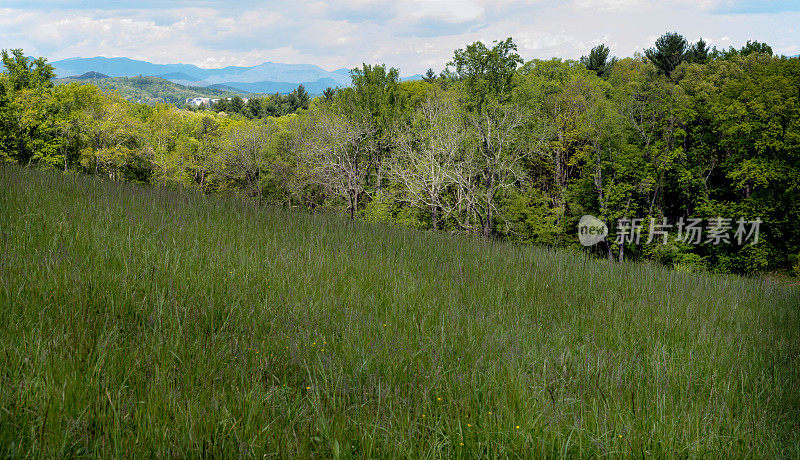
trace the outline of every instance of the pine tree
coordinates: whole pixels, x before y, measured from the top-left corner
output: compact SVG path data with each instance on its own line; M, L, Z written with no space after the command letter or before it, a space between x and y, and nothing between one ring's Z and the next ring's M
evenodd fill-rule
M304 109L308 108L310 98L308 93L301 83L290 95L290 100L293 110Z
M608 62L609 48L602 44L592 48L588 56L582 56L579 61L589 70L594 71L598 76L602 77L606 75L610 67L611 63Z
M665 75L670 76L677 66L686 60L688 43L686 39L681 35L675 32L669 32L662 35L656 42L654 47L645 51L645 56Z
M687 52L686 60L690 62L697 63L704 63L708 60L709 54L709 48L705 41L701 38L698 42L691 46Z

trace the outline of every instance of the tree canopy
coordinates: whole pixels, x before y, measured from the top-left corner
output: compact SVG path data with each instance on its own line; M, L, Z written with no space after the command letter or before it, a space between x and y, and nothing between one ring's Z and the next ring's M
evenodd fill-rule
M400 81L398 69L368 63L352 70L350 87L326 89L322 97L312 99L302 85L290 93L248 98L225 96L210 108L189 110L163 104L140 104L101 90L89 80L51 85L53 71L44 58L29 59L19 49L2 52L4 71L0 76L0 159L130 181L192 187L207 193L234 193L259 202L314 209L339 209L357 218L521 242L578 248L576 225L583 214L592 214L618 230L626 218L639 219L641 241L609 239L585 250L597 256L617 260L652 260L677 269L751 273L800 270L800 104L796 90L800 85L800 60L773 56L771 46L752 40L739 49L710 50L703 39L691 44L675 31L663 35L642 55L617 60L606 45L597 45L578 61L555 59L523 62L512 39L486 44L478 41L455 51L448 66L437 76L431 68L422 81ZM683 226L691 219L728 225L730 245L687 242ZM737 220L762 222L758 244L736 242Z

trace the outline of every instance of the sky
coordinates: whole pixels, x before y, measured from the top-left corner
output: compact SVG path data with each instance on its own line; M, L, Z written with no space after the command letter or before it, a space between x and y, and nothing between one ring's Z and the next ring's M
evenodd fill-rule
M64 0L0 0L0 49L22 48L28 56L45 56L51 61L73 57L126 57L158 63L184 63L212 69L229 65L254 66L267 61L296 64L315 64L327 70L356 67L363 63L384 64L401 69L402 76L423 73L428 67L440 72L452 57L454 50L478 40L488 43L512 36L523 59L578 58L602 42L610 47L612 56L626 57L652 46L656 38L666 31L677 31L693 42L702 37L709 44L724 48L742 46L749 38L770 44L777 54L794 55L800 53L800 0L777 1L729 0L677 0L649 1L635 0L505 1L453 0L431 1L407 0L344 0L340 1L294 0L289 2L145 0L70 1Z

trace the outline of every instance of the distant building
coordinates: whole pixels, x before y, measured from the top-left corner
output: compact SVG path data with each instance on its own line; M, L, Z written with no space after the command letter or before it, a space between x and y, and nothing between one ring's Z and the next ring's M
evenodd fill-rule
M187 98L185 101L186 105L203 106L209 106L220 101L220 98L194 97L196 98ZM250 98L242 98L243 103L247 104ZM226 98L227 101L230 101L234 98Z
M204 106L209 106L221 100L218 98L196 97L194 98L187 98L184 102L188 105L201 106L206 105Z

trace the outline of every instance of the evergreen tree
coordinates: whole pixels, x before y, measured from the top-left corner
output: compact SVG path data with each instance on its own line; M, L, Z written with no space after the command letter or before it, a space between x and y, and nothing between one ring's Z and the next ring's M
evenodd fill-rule
M594 71L598 76L602 77L606 76L610 67L615 61L613 58L611 62L608 61L608 57L610 50L603 44L593 47L588 56L582 56L579 61L589 70Z
M664 74L668 76L686 59L688 43L683 36L675 32L669 32L662 35L656 42L654 47L645 51L645 56Z
M244 107L244 102L240 96L234 96L230 101L228 105L228 109L231 113L235 113L242 114Z
M689 62L698 63L704 63L708 61L709 55L709 48L706 42L702 38L695 43L695 44L691 46L687 52L686 60Z
M262 98L250 98L244 106L243 113L246 116L251 119L260 118L263 118Z
M295 111L299 109L307 109L309 102L310 98L308 93L302 84L289 95L289 100L292 106L292 111Z
M745 56L753 53L757 53L766 54L772 56L773 52L771 47L765 43L761 43L757 41L752 41L748 40L745 46L742 47L739 52L740 55Z
M719 50L715 47L710 54L713 58L725 60L729 60L737 56L746 56L754 53L765 54L772 56L773 52L771 47L768 44L755 41L748 40L746 44L742 48L738 49L731 46L726 51L725 49Z

